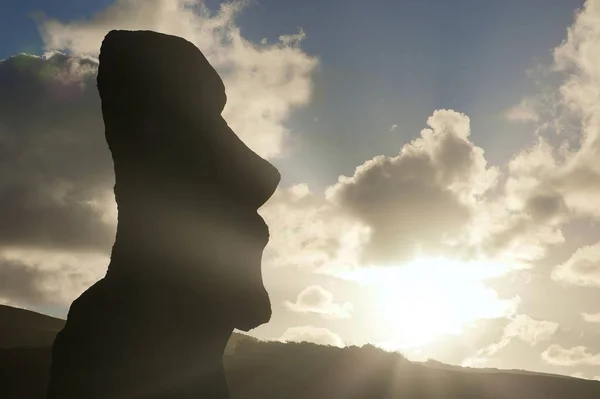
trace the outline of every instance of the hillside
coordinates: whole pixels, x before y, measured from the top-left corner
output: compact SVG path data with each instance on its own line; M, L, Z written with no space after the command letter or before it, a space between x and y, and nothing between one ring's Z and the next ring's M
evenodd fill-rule
M432 398L531 399L600 398L600 382L550 375L511 371L491 370L466 370L459 367L436 364L418 364L409 362L397 354L388 353L371 346L346 348L342 349L305 343L264 342L241 334L233 334L225 359L230 388L234 399L307 398L312 399L349 398ZM51 357L49 339L62 325L62 320L19 309L0 306L0 399L42 399Z
M8 306L0 305L0 350L5 349L29 347L51 347L55 336L64 326L65 320L56 318L27 310ZM235 345L241 340L247 339L257 341L253 337L240 333L233 333L225 350L225 354L233 353Z
M52 345L55 335L63 328L64 320L59 319L30 311L22 309L5 306L0 305L0 349L4 349L16 347L43 347Z

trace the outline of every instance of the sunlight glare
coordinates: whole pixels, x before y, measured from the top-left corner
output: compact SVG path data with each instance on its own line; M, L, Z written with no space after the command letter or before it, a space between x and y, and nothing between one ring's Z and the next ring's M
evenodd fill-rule
M500 299L495 291L485 285L484 280L506 274L511 268L501 263L485 262L462 262L439 258L422 258L406 265L394 267L368 269L360 272L360 282L375 285L377 292L374 307L377 311L377 317L388 333L391 339L385 346L399 349L421 347L444 335L460 334L465 326L480 319L508 316L515 312L518 298L506 300Z

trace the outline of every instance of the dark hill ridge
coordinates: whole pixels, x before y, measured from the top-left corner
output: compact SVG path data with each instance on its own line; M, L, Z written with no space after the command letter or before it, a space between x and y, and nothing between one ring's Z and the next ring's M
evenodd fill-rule
M6 349L16 347L42 347L51 346L54 340L55 335L63 328L65 321L60 319L23 309L0 305L0 349Z
M386 352L371 346L346 348L342 349L306 343L263 342L242 334L234 334L228 346L225 357L228 379L233 398L254 399L288 398L293 399L360 399L394 398L519 399L575 399L600 398L600 382L577 379L568 377L515 371L468 369L448 365L410 363L399 355ZM37 313L0 305L0 399L43 399L50 364L51 348L48 341L65 321Z
M29 347L51 347L56 335L64 326L65 320L49 316L29 310L2 305L0 305L0 349L7 349ZM256 339L248 335L239 333L233 333L230 339L225 352L227 354L232 354L235 346L239 341L246 339L256 341Z

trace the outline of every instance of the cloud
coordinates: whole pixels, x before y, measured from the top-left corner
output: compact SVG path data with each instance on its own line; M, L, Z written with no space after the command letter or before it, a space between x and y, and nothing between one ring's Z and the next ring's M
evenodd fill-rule
M582 247L576 250L569 259L555 268L552 273L552 279L570 284L582 286L591 286L600 287L600 242L596 244Z
M369 228L351 218L333 204L311 192L306 184L299 184L285 189L278 189L268 202L259 211L269 226L271 234L263 259L266 266L300 267L306 270L325 272L331 272L335 270L359 267L358 256L369 235Z
M42 57L20 55L0 61L0 221L0 256L4 281L14 281L14 286L2 285L0 292L3 301L36 302L44 298L61 297L63 302L71 300L80 287L71 290L70 285L71 266L60 268L48 267L43 259L30 262L17 257L6 260L11 251L30 251L52 256L82 257L94 255L104 260L103 271L115 237L117 212L113 193L114 177L112 161L105 139L99 98L96 87L97 55L102 38L111 29L149 29L183 36L197 44L223 76L229 101L223 115L232 127L250 147L266 157L285 156L285 138L290 134L284 124L292 111L308 102L312 92L312 73L318 62L299 48L304 33L275 43L258 45L243 38L234 18L241 10L240 3L224 4L217 13L210 13L202 3L179 0L121 0L87 20L64 22L42 17L39 24L47 50ZM49 281L65 284L64 297L46 286ZM95 261L79 262L81 268L91 267L96 278L101 277ZM86 277L80 280L89 285L94 282Z
M509 161L507 175L502 190L502 195L495 200L488 203L489 227L485 226L482 232L486 237L484 244L488 252L493 254L498 252L513 253L518 257L526 261L538 260L544 256L549 245L555 245L564 242L564 238L561 228L569 219L569 213L563 197L557 190L547 183L552 178L553 168L556 164L552 156L552 148L545 140L541 140L534 146L519 152Z
M111 158L104 137L100 106L96 92L94 74L97 65L92 59L67 57L61 54L54 54L45 60L38 57L21 55L0 62L0 216L3 222L0 226L0 247L43 248L47 250L76 251L107 253L114 239L116 210L112 196L113 175Z
M528 196L544 195L553 197L554 204L549 208L568 210L571 216L600 218L600 208L595 205L600 198L600 148L598 144L600 136L600 3L596 0L589 0L576 15L575 22L568 29L566 40L554 50L554 59L551 68L556 78L551 93L543 93L538 100L546 110L546 117L539 120L540 127L564 135L545 138L540 134L536 147L532 152L533 156L518 156L517 160L520 168L520 186ZM566 120L573 126L569 132L562 129ZM548 140L555 141L561 137L562 142L555 146L549 146Z
M297 34L285 35L280 35L278 40L286 46L297 47L300 43L300 42L306 38L306 35L303 29L300 29L298 33Z
M92 284L100 278L105 271L108 260L106 256L90 254L69 254L56 252L29 250L25 251L11 250L2 252L0 259L0 303L25 307L45 306L50 304L66 306Z
M285 331L280 338L281 341L288 342L310 342L322 345L326 345L340 347L344 347L345 344L341 338L336 334L325 328L321 328L308 325L304 326L291 327L285 330Z
M537 140L535 145L516 154L509 162L503 200L506 205L497 207L496 223L492 228L495 232L487 244L492 248L501 247L514 252L527 253L530 260L543 258L547 245L555 245L564 242L562 227L567 223L577 219L600 219L600 208L595 205L600 199L600 136L600 1L588 0L582 9L576 13L574 23L568 29L566 39L554 50L552 63L541 78L541 91L538 96L525 98L506 114L510 119L535 123ZM554 273L557 279L585 284L590 284L589 268L581 264L566 264Z
M22 56L3 61L0 70L7 71L3 81L16 82L14 92L4 91L2 127L3 150L12 156L5 157L2 170L18 172L4 179L7 184L0 189L0 197L6 217L15 219L10 231L0 229L0 241L7 247L26 247L46 250L108 253L114 238L116 211L112 190L114 180L110 155L104 141L99 103L93 80L97 64L94 58L104 33L124 21L124 28L144 28L179 34L197 43L224 75L231 104L263 104L249 113L259 116L273 104L287 103L285 112L272 121L282 127L288 111L307 102L309 95L293 96L310 90L310 74L317 61L297 48L304 32L272 45L255 45L244 40L236 27L234 17L241 10L229 4L213 15L202 6L194 9L181 7L182 3L152 2L156 7L132 1L117 3L88 21L66 23L45 19L40 26L48 47L71 51L70 57L50 50L45 59ZM449 254L472 251L473 237L478 237L477 223L486 212L484 197L497 181L497 169L487 167L483 151L469 142L470 122L467 116L454 111L438 110L428 120L429 128L422 131L420 138L406 145L396 157L377 157L358 167L354 176L340 179L324 198L301 185L278 191L261 211L271 229L271 241L265 253L265 265L307 267L317 271L351 269L376 261L409 259L418 250ZM261 129L261 122L243 121L246 130L253 135L246 143L269 157L283 154L282 142L272 138L272 129ZM35 117L22 118L16 110L29 108ZM277 144L275 148L259 150L262 141ZM272 75L274 66L287 71L283 80L280 71ZM21 80L13 77L18 68ZM369 189L369 185L377 182L375 190ZM276 102L268 94L276 93Z
M254 44L243 37L235 19L243 9L245 2L235 1L221 4L218 12L212 13L201 0L118 0L88 20L66 22L45 18L40 19L40 28L46 47L50 49L68 50L76 54L97 55L104 35L112 29L151 30L183 37L197 45L221 75L225 84L228 100L223 115L233 129L247 145L264 157L282 156L286 150L285 144L290 132L284 125L293 110L308 103L312 94L312 73L319 62L298 47L306 35L303 30L291 35L281 35L278 42L271 44L264 42Z
M427 121L429 128L421 131L421 137L405 145L396 157L378 156L357 167L353 176L340 176L338 182L327 190L326 195L329 200L369 227L372 233L366 246L362 262L367 263L383 264L409 261L421 252L433 257L455 252L461 242L469 241L469 228L482 196L496 184L498 176L497 168L488 168L483 150L470 142L470 120L466 115L452 110L437 110Z
M390 128L390 132L394 131L398 129L398 125L397 124L393 124Z
M559 326L557 323L543 320L535 320L528 316L524 315L516 315L504 329L504 337L514 337L534 347L538 342L549 340L558 330Z
M539 119L539 115L537 114L535 100L530 98L525 98L518 104L510 108L505 112L505 116L509 121L526 123L527 122L537 122Z
M589 353L586 347L582 346L578 346L567 349L559 345L553 344L544 351L541 356L544 361L550 365L571 367L583 365L594 366L600 366L600 354L595 354Z
M592 314L583 312L581 315L584 320L585 321L591 323L600 323L600 313L598 313Z
M3 280L13 282L0 285L1 300L33 304L50 297L64 301L99 275L101 261L65 260L60 268L40 259L50 256L106 255L114 238L116 209L112 195L112 164L104 139L99 104L93 80L97 52L104 34L112 28L151 29L183 36L197 44L224 77L229 100L224 116L241 138L261 155L272 158L286 155L286 138L290 133L284 124L293 110L309 102L312 91L311 75L318 61L298 48L306 34L282 35L278 42L255 44L243 39L234 19L241 10L239 3L224 5L216 15L192 1L132 0L118 2L88 21L67 22L45 19L39 23L47 48L67 50L70 56L49 51L46 61L22 55L0 63L0 175L0 217L14 223L0 225L0 238ZM593 199L600 193L597 141L600 97L596 93L600 77L595 56L600 53L598 27L599 2L588 2L555 55L556 70L565 74L567 80L559 87L560 99L570 113L583 120L580 144L556 148L541 136L536 145L515 155L508 165L506 179L502 185L498 168L488 166L483 150L470 141L470 117L454 110L436 110L417 139L405 145L395 157L378 156L361 164L350 177L343 176L322 196L302 184L278 191L260 211L271 228L271 240L265 252L265 265L303 267L316 271L333 271L377 264L398 265L421 255L469 259L481 255L530 261L544 256L546 246L564 242L561 227L573 216L600 216ZM509 322L502 339L482 352L491 356L515 339L532 345L554 334L555 323L533 320L522 314ZM303 337L343 346L340 338L328 330L309 326L287 329L285 337ZM313 290L314 299L332 314L340 314L345 306L329 301L323 291ZM590 282L590 264L569 266L569 278ZM31 248L40 253L38 260L24 259L22 254L8 259L8 250ZM292 307L307 310L311 300L301 293ZM521 116L521 120L544 123L542 114ZM521 103L538 109L533 99Z
M526 315L520 314L509 318L509 322L504 327L502 336L499 341L481 349L473 356L463 361L463 366L467 366L472 367L477 366L481 366L489 362L491 356L497 355L499 351L508 346L512 341L516 339L529 345L534 346L541 342L550 340L557 332L559 328L558 324L554 322L533 319Z
M350 318L352 310L352 305L349 301L342 304L335 304L332 293L317 285L312 285L300 292L295 302L286 301L284 303L287 308L295 312L304 313L315 313L321 315L326 318Z
M352 176L340 176L338 182L326 189L324 199L302 185L279 191L260 212L272 228L272 240L265 259L272 264L302 266L320 270L345 269L369 266L392 266L409 263L420 257L434 258L443 257L462 261L481 260L502 261L514 269L543 256L548 245L560 243L564 240L560 228L567 218L562 198L549 189L529 194L529 176L535 169L529 164L536 159L544 160L545 148L541 146L520 154L510 162L510 177L498 188L500 174L497 167L488 167L483 150L470 142L470 118L453 110L437 110L427 121L429 128L422 130L420 137L406 144L396 156L377 156L358 166Z

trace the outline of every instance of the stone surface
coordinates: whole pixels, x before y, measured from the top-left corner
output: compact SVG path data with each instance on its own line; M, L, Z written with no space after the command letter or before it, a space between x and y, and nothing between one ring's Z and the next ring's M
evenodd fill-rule
M191 43L181 38L148 31L110 31L102 43L97 82L101 100L107 142L113 157L116 181L115 192L118 208L118 227L107 275L72 303L65 326L54 342L48 399L91 398L225 398L229 396L222 363L223 350L234 327L247 331L269 321L271 314L270 300L262 281L261 266L262 252L269 239L268 228L256 210L272 195L281 179L277 169L249 149L228 126L221 115L226 99L223 82L201 52Z

